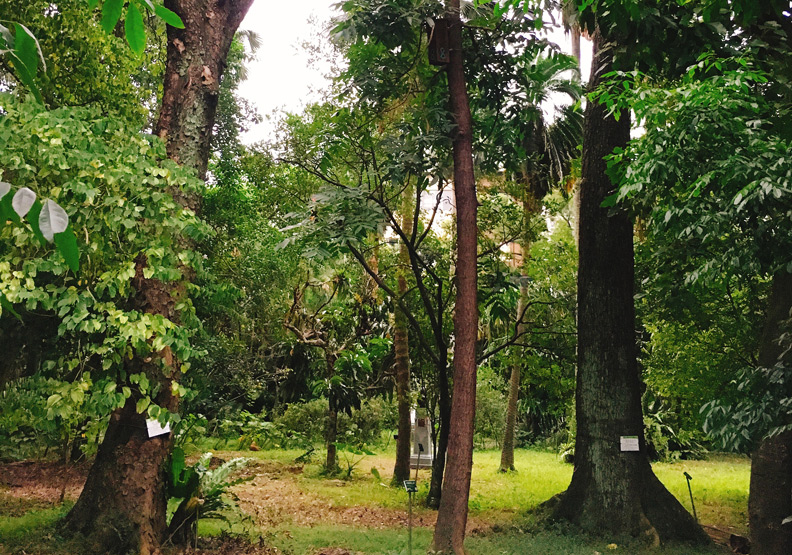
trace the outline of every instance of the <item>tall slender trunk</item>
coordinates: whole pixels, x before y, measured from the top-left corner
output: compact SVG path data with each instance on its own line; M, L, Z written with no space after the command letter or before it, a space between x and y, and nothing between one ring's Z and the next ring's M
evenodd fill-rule
M499 472L515 471L514 457L515 435L519 392L521 376L521 363L518 361L512 365L509 384L509 391L502 449ZM517 309L518 319L524 310L525 300L527 292L525 286L521 286ZM517 324L518 330L518 334L524 332L524 324L521 322Z
M338 413L338 407L337 398L334 389L331 388L328 395L328 411L325 422L325 433L326 451L325 472L328 474L333 474L338 470L337 453ZM337 358L329 349L329 347L325 347L326 369L328 379L332 378L335 372L335 363Z
M392 482L399 487L404 480L409 479L410 471L410 437L411 433L409 392L410 388L410 370L408 328L407 316L396 306L394 317L394 331L393 336L395 356L394 364L396 376L397 404L398 408L398 435L396 445L396 458ZM414 202L413 187L408 185L403 193L403 199L401 213L401 227L406 237L412 237L412 225L414 213ZM410 262L408 248L403 242L400 246L397 291L402 298L407 292L408 286L406 277Z
M157 553L164 538L166 523L165 463L172 447L170 435L147 438L144 415L138 414L135 407L136 398L132 395L123 408L113 413L106 433L79 499L65 519L66 528L91 537L99 553ZM155 132L166 141L168 157L194 170L201 179L205 177L208 162L211 133L215 118L220 80L233 36L253 0L165 0L165 6L179 15L186 26L183 30L168 26L167 55L162 104ZM132 281L135 292L133 303L142 312L162 315L177 322L176 299L184 295L184 283L166 283L144 277L143 272L149 262L142 253L136 260L135 275ZM177 379L179 365L169 348L158 353L154 360L137 356L130 362L127 375L144 371L151 382L162 386L155 402L171 411L178 411L178 399L171 395L171 382ZM197 210L200 200L174 189L171 193L184 206Z
M499 471L503 472L514 471L514 442L521 375L521 365L519 361L512 365L509 386L509 391L500 466ZM539 212L540 206L537 198L538 184L538 177L526 172L524 181L523 198L523 217L525 228L521 244L522 258L521 263L523 281L526 277L531 242L530 225L531 218ZM523 283L520 287L520 294L517 310L517 330L520 334L525 333L525 327L522 321L523 312L527 303L527 288Z
M449 434L451 418L451 396L449 388L447 361L448 353L446 348L441 348L439 352L438 363L436 369L437 373L438 389L439 429L436 444L436 451L433 462L428 495L426 505L431 508L438 509L440 505L444 473L449 441Z
M654 543L676 540L707 542L707 537L691 516L654 475L649 462L643 431L640 378L635 337L633 227L628 215L601 207L602 202L613 190L603 158L617 147L626 145L629 139L629 113L622 113L618 121L608 114L605 106L591 102L586 105L582 162L582 182L580 194L580 234L578 282L578 368L576 398L577 431L574 472L569 488L557 498L553 516L569 520L592 533L641 536ZM612 49L603 47L600 37L595 36L595 51L590 84L593 89L601 83L601 76L613 70ZM621 436L632 436L638 439L638 451L620 451Z
M755 555L773 555L783 553L792 553L792 524L781 525L783 520L792 515L792 432L787 432L763 439L752 456L749 502L749 521L752 543L751 553ZM792 310L792 274L782 271L774 275L765 323L761 339L758 361L760 367L771 368L783 360L785 346L778 343L779 336L786 330L785 322L790 318Z
M449 53L448 76L450 103L456 126L453 137L454 182L457 217L457 257L456 274L457 292L454 319L455 346L454 351L454 382L448 443L448 456L432 549L441 553L464 553L464 541L467 518L472 461L476 387L476 359L475 354L478 326L477 285L477 203L472 154L472 122L463 67L462 30L459 0L450 0L449 5Z

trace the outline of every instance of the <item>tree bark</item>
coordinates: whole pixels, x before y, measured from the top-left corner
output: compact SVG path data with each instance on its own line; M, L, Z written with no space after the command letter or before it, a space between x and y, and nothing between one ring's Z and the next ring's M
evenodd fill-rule
M647 455L643 429L640 377L635 339L633 227L628 215L601 207L603 200L615 190L607 175L604 157L629 141L629 113L622 113L618 121L607 114L606 106L587 102L585 118L580 199L580 224L578 286L578 370L576 396L577 430L574 473L569 488L555 500L554 517L568 520L589 532L614 536L627 535L642 537L654 545L671 539L704 543L708 538L691 516L654 475ZM613 69L612 50L604 46L599 36L595 36L595 51L590 84L593 89L601 83L601 76ZM620 436L637 436L639 452L620 451Z
M96 544L98 553L157 553L164 538L166 522L165 464L171 448L170 435L148 439L144 415L136 414L136 398L132 395L123 408L115 412L79 499L65 519L66 528L90 537ZM193 168L201 179L205 177L208 163L210 138L215 119L220 82L231 41L253 0L165 0L165 6L179 15L184 23L184 30L168 26L167 56L162 104L155 132L166 141L168 157L189 168ZM136 259L135 294L134 303L141 312L163 315L177 322L175 298L184 294L184 283L166 283L142 277L148 260L142 255ZM178 363L169 349L164 349L153 361L136 356L129 364L135 372L145 371L152 382L161 384L161 392L155 401L172 412L178 410L178 399L170 395L171 383L179 374ZM175 190L171 193L184 206L197 210L200 200Z
M773 555L783 553L792 553L792 524L781 525L782 520L792 515L792 432L786 432L776 436L764 438L752 456L749 502L749 522L752 544L751 553L755 555ZM777 341L786 328L785 322L789 320L792 309L792 274L782 271L774 275L765 323L761 339L758 361L760 367L772 368L779 362L784 362L784 347Z
M394 317L394 330L393 337L395 356L394 364L396 377L397 403L398 409L398 435L396 443L396 458L393 475L392 484L396 486L401 486L404 480L408 480L410 475L410 448L411 440L410 401L409 397L410 385L410 369L408 329L409 325L406 316L400 308L396 305ZM401 226L405 236L411 237L414 212L414 207L412 187L408 185L403 194ZM406 278L410 262L407 246L403 242L400 246L397 291L400 297L404 297L408 290L408 286Z
M457 257L456 274L457 292L454 319L455 346L454 351L454 380L448 446L448 457L432 548L439 553L464 553L464 541L467 518L472 459L476 388L476 359L475 352L478 328L477 285L477 203L472 154L472 123L464 74L462 44L462 26L459 0L450 0L449 5L449 53L448 76L450 104L456 125L453 138L454 183L457 217Z

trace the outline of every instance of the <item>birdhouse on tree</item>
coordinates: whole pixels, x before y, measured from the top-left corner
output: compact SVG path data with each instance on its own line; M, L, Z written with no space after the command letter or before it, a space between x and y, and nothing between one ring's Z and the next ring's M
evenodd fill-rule
M430 64L437 66L445 65L449 63L449 25L446 19L439 18L433 20L428 29L429 37L428 55Z

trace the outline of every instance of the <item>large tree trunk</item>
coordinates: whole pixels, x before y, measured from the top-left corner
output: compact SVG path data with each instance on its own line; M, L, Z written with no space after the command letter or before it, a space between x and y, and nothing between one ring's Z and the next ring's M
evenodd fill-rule
M398 413L398 434L396 444L396 458L392 481L393 485L400 486L404 480L410 479L410 447L411 441L410 402L409 396L410 386L410 367L407 317L397 305L395 309L393 338L395 355L394 365L395 369ZM408 185L403 193L401 226L405 236L411 237L414 212L413 187ZM400 247L397 291L400 297L404 297L408 290L406 276L409 269L410 259L407 245L402 243Z
M166 529L165 464L171 448L171 438L167 435L151 439L147 436L144 416L136 413L134 396L129 398L125 406L114 413L80 498L66 518L66 527L95 539L98 553L126 553L133 551L143 554L158 552ZM166 0L164 5L181 16L185 29L168 28L167 56L162 105L155 132L165 140L169 157L183 165L194 169L200 178L205 178L211 133L215 118L220 81L229 47L237 29L253 0ZM163 315L177 322L175 298L184 294L184 283L166 283L142 277L148 260L142 255L136 260L135 303L142 312ZM162 392L155 401L172 412L178 409L178 400L170 395L171 381L177 379L179 365L168 348L158 353L158 360L136 358L129 363L134 372L145 371L152 383L160 383ZM174 190L173 195L184 205L196 210L199 202Z
M467 518L472 459L476 388L476 359L475 354L478 326L477 287L477 203L472 154L472 123L465 80L462 51L462 25L460 17L459 0L450 0L449 5L449 51L448 78L450 102L456 125L453 138L454 182L457 217L457 259L456 274L457 292L454 319L455 346L454 351L454 379L448 447L448 458L432 548L439 553L464 553L464 541Z
M773 555L792 552L792 524L781 525L783 520L792 515L792 432L786 432L776 436L763 439L752 457L749 503L749 521L752 543L751 553L755 555ZM760 347L758 362L761 367L772 368L782 359L785 347L778 343L779 336L786 330L785 321L789 319L792 308L792 274L782 271L774 276Z
M616 148L625 146L629 139L629 114L623 113L618 121L608 114L605 105L587 102L585 119L580 200L580 234L578 284L578 370L576 396L577 431L574 472L570 486L556 501L554 516L571 521L587 531L598 534L640 536L653 543L675 540L706 542L707 537L691 516L654 475L647 455L643 429L640 379L635 338L633 225L627 215L601 206L603 200L613 192L613 186L606 174L606 162L602 159ZM595 36L595 53L590 84L593 89L601 83L601 76L614 69L610 51ZM639 451L621 452L620 436L638 437Z

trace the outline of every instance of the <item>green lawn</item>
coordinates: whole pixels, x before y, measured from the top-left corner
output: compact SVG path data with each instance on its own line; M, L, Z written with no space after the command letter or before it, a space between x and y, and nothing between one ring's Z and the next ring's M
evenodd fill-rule
M652 550L633 545L624 545L612 538L592 539L564 529L541 529L532 524L530 510L565 488L571 478L572 466L561 462L554 453L535 450L518 450L516 457L517 472L506 474L497 472L500 454L496 451L475 452L469 515L484 531L470 534L466 544L471 554L513 553L591 555L596 553L699 554L715 552L676 546ZM403 490L388 487L392 468L392 455L383 453L367 457L358 464L349 480L328 479L320 474L320 453L313 462L301 468L293 462L301 451L274 450L254 452L216 451L224 460L236 456L251 457L256 464L256 472L266 473L270 480L288 486L308 503L327 507L328 514L340 514L347 508L367 508L374 514L404 515L408 497ZM749 471L749 461L743 457L714 456L707 460L654 465L656 474L688 509L690 500L683 472L690 472L698 514L703 523L745 532ZM369 521L362 525L336 521L298 521L287 518L272 526L259 526L253 516L243 519L233 516L235 533L264 538L267 543L288 554L313 553L323 547L341 547L357 553L407 553L407 529L391 522L381 526ZM0 504L0 554L25 552L58 555L80 552L77 546L58 538L55 523L65 510L61 507L43 508L35 506L21 516L4 515ZM414 553L424 553L431 539L431 526L413 529ZM203 521L199 528L201 535L218 535L228 527L224 522ZM429 470L419 472L418 503L427 493ZM431 521L433 512L417 504L414 513L417 520L422 516ZM300 511L293 499L283 500L284 510ZM21 514L17 502L13 514ZM370 470L377 468L379 480Z

